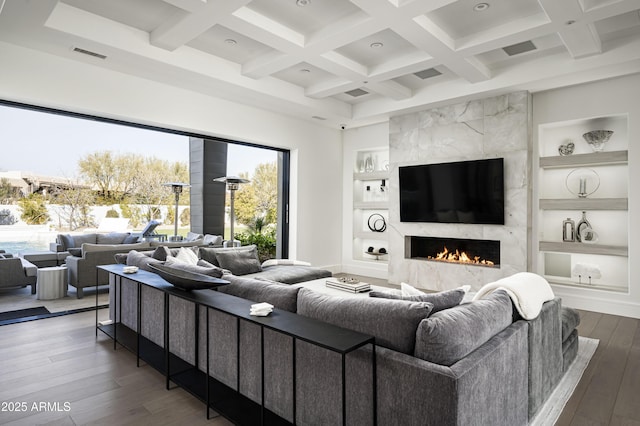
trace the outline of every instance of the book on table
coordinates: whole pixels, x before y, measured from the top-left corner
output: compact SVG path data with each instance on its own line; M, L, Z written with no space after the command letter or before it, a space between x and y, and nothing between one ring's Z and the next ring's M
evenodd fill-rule
M370 291L370 284L366 283L358 282L352 283L344 281L340 281L336 279L327 279L325 285L330 288L357 293Z

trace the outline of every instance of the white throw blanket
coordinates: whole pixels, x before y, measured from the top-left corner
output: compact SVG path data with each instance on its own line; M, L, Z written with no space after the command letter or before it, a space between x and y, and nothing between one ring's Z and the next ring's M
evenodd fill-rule
M511 298L517 310L523 318L528 320L536 318L540 312L544 302L551 300L555 297L550 285L545 278L533 273L525 272L521 272L485 285L478 291L473 300L480 299L485 295L499 289L505 290Z

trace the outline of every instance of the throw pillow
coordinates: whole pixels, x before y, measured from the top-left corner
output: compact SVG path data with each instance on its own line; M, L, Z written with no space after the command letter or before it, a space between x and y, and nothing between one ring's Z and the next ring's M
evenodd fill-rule
M122 244L127 236L130 235L127 233L110 232L112 233L102 234L96 234L96 244Z
M82 257L82 249L80 248L70 248L67 250L69 253L69 254L75 257Z
M153 252L151 256L153 258L161 261L165 261L168 257L172 257L172 255L168 247L164 246L158 246Z
M202 266L195 264L191 264L182 262L172 257L168 257L164 264L167 266L180 270L188 272L211 276L217 278L221 278L223 274L223 270L214 266L210 267Z
M235 275L244 275L252 273L261 272L262 270L261 264L258 257L257 248L254 244L253 246L246 246L249 248L216 249L216 258L220 267L228 270Z
M196 253L192 250L186 247L181 247L178 252L174 258L177 261L191 265L196 265L199 259Z
M62 246L62 251L68 251L69 248L73 248L76 247L74 240L74 239L71 235L67 234L60 234L58 237L59 242Z
M431 302L434 306L432 314L439 311L459 305L470 288L470 286L463 286L458 288L435 293L427 293L419 292L422 294L410 296L406 296L399 292L391 292L373 291L369 292L369 297L375 297L393 299L397 299L416 302Z
M219 235L204 234L203 243L205 245L218 245L222 244L223 241L223 237Z
M124 240L122 243L123 244L131 244L139 242L140 238L140 234L129 234Z
M401 291L403 296L419 296L425 294L425 293L410 285L406 283L402 282L401 285Z
M310 262L301 261L290 259L268 259L263 262L261 266L263 268L271 266L282 265L305 266L311 266Z
M415 356L424 360L443 365L450 366L474 351L510 325L513 319L513 308L511 300L507 293L501 289L492 293L488 297L438 312L421 321L416 333Z
M127 260L126 264L129 266L136 266L140 269L152 272L151 267L150 269L149 264L161 263L161 262L135 250L130 250L127 256Z

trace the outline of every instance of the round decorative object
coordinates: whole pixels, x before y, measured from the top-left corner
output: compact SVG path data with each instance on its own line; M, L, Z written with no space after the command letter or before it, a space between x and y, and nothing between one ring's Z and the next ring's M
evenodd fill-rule
M374 247L373 246L369 246L371 247L368 247L367 251L368 253L372 253L374 251Z
M594 152L600 152L604 149L604 144L609 140L611 136L614 132L610 130L594 130L583 134L583 137L588 144L590 145Z
M596 192L600 185L600 179L598 174L592 169L584 168L575 169L568 174L565 183L567 188L572 194L577 196L580 198L584 198Z
M388 253L386 252L388 251L384 248L380 248L379 251L379 253L384 254Z
M574 152L575 144L570 140L568 140L566 144L563 144L558 147L558 151L561 156L565 156L570 155Z
M597 243L598 239L598 235L591 227L587 226L583 226L580 231L580 238L581 242L585 243L589 243L593 244Z
M374 232L384 232L387 226L385 218L379 213L375 213L369 216L367 224L369 229Z

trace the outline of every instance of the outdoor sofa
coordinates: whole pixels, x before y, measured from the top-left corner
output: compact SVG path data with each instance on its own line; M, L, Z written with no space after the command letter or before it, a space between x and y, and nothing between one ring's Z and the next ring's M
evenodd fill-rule
M433 313L435 303L377 298L339 298L303 288L228 274L223 276L231 285L219 287L218 291L257 302L268 302L280 309L374 336L376 343L375 353L377 425L527 425L552 391L577 353L577 312L562 307L559 297L545 302L536 318L527 321L520 317L507 293L499 289L480 300L449 307L440 306L440 311ZM297 341L294 350L292 339L276 332L264 330L264 364L260 362L261 344L260 327L216 310L209 310L209 374L220 381L287 420L299 424L342 424L341 363L339 355L303 341ZM196 309L193 303L170 295L169 341L171 353L206 372L206 311L199 309L197 351L194 334ZM346 425L373 424L372 347L367 345L346 356ZM144 285L141 294L141 334L162 348L164 343L164 292ZM137 285L122 277L118 300L111 299L111 319L117 308L119 321L137 331ZM298 392L293 395L293 382Z
M14 257L10 254L4 252L4 250L0 250L0 288L8 288L23 287L30 285L32 294L36 294L37 270L37 266L22 258Z

